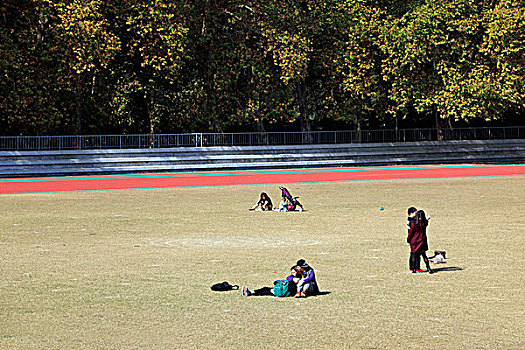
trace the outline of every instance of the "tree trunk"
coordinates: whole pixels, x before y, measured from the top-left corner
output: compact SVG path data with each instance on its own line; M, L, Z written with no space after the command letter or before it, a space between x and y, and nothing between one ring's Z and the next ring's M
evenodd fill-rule
M49 22L49 20L45 13L43 8L40 6L36 6L36 10L38 13L38 23L36 32L37 38L37 44L45 41L45 34L47 26Z
M439 114L437 108L434 108L435 119L436 125L437 135L437 139L438 141L442 141L443 139L443 133L440 124L439 118Z
M155 136L154 138L155 130L155 118L153 110L151 107L152 102L153 98L152 99L152 94L146 91L145 96L147 113L149 122L150 140L150 148L154 148L155 146Z
M357 115L355 119L356 131L356 141L357 143L361 143L362 142L361 127L361 118L358 116Z
M82 105L80 89L77 88L76 105L76 109L74 125L74 133L77 135L81 133L82 127Z
M300 127L302 132L310 132L312 129L312 125L311 121L309 117L309 112L307 104L307 94L306 83L304 79L297 84L297 100L299 108L300 118ZM306 133L303 138L303 143L313 143L313 139L311 133Z
M307 104L306 88L306 84L304 80L303 80L297 84L297 92L299 109L301 121L301 131L311 131L311 122L309 118L309 112Z
M152 118L151 112L149 111L148 110L148 114L150 118L150 148L154 148L155 147L155 143L154 132L155 132L154 128L154 124Z

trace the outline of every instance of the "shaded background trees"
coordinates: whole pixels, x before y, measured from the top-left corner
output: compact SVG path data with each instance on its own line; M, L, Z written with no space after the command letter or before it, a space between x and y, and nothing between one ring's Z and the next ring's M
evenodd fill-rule
M17 135L120 133L167 133L201 131L229 132L233 131L318 130L414 127L523 124L525 101L525 4L518 0L447 0L433 1L301 0L289 2L275 1L206 0L200 1L138 0L4 0L0 6L0 135Z

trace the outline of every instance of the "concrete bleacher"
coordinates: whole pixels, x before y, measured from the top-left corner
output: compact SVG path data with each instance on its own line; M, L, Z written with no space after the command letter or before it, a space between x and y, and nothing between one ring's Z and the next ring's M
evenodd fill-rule
M517 140L458 141L356 144L263 146L206 147L139 149L72 150L52 151L0 151L0 177L54 176L154 172L168 172L214 170L309 167L359 166L415 164L488 163L525 163L525 140Z

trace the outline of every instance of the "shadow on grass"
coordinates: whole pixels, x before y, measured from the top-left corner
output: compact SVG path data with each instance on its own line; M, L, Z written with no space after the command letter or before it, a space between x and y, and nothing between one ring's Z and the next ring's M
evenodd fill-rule
M327 291L322 291L324 292L319 292L315 294L307 296L309 297L307 298L317 297L319 296L331 294L331 292ZM272 294L261 294L259 295L250 295L252 296L263 297L267 297L271 296L272 297L276 297ZM296 295L291 295L289 296L285 298L294 298L295 296Z
M434 268L432 269L434 273L450 271L460 271L464 270L463 268L459 267L441 267L439 268Z
M304 209L302 211L298 210L281 211L277 210L273 210L274 212L287 213L297 213L306 212L310 210Z

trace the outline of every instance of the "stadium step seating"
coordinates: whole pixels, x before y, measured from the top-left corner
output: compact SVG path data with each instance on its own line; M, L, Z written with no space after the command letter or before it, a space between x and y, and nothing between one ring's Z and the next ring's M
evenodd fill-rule
M525 140L491 140L489 141L458 141L358 144L263 146L245 146L223 147L135 149L74 150L48 151L0 151L0 177L52 176L150 172L164 172L269 168L363 166L413 164L489 163L523 163L525 159Z

